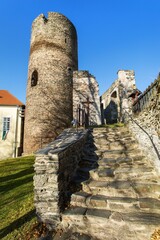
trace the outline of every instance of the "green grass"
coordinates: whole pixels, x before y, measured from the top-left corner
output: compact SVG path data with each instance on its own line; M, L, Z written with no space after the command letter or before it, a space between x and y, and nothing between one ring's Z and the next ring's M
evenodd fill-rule
M89 126L89 128L110 128L121 127L125 126L125 124L120 122L112 124L111 124L97 125Z
M110 128L121 127L125 126L125 124L120 122L112 124L106 124L105 126Z
M27 156L29 157L24 157L8 159L0 161L0 217L1 221L0 228L0 239L7 240L13 240L11 239L18 240L22 239L24 240L31 239L35 239L27 237L27 233L29 235L30 230L36 222L35 210L33 203L33 177L34 171L33 167L34 161L34 156Z

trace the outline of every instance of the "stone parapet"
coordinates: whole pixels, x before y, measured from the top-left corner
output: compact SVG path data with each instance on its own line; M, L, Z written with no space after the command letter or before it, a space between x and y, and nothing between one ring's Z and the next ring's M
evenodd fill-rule
M88 130L80 130L76 131L76 129L66 129L55 141L49 144L46 148L39 150L36 154L36 158L34 166L35 172L34 180L35 204L37 215L40 222L46 223L49 229L55 228L60 222L60 216L62 211L66 208L70 198L72 181L76 173L77 167L78 169L78 164L81 159L83 152L83 148L87 138L88 134Z
M148 87L144 92L138 99L134 104L133 107L134 117L139 123L151 136L154 135L153 132L156 132L156 136L157 134L160 138L160 75L155 82Z
M129 122L129 127L130 129L137 139L141 147L146 155L151 159L158 171L159 173L160 169L160 116L160 77L158 77L144 92L133 105L133 120Z
M150 106L152 102L153 103L152 106L154 103L154 102L156 99L158 95L158 86L160 85L159 82L160 82L159 79L157 79L149 86L148 87L138 98L133 104L133 112L136 113L143 111L145 109Z
M152 127L152 123L151 121L149 125L149 121L147 119L144 118L144 114L140 115L136 118L134 118L134 121L129 121L128 125L130 130L134 136L137 140L141 148L144 153L150 160L156 169L159 174L160 172L160 140L155 130L155 126L153 125Z

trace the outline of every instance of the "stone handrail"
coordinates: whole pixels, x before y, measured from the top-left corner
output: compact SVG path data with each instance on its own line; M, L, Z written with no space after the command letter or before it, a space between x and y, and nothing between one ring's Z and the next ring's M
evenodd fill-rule
M83 153L83 148L87 138L88 134L88 130L80 130L76 131L76 129L66 129L56 140L49 144L46 148L39 150L36 154L36 158L34 166L35 171L34 182L34 188L35 198L34 198L37 216L39 221L47 224L49 229L57 226L60 222L60 216L62 211L66 208L69 203L71 192L71 186L73 177L75 176L79 161L80 161Z

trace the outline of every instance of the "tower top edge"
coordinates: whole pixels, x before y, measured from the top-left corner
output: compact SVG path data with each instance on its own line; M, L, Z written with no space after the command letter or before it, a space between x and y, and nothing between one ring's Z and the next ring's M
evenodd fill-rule
M120 69L120 71L119 69L117 73L122 72L127 72L125 73L130 72L134 73L136 71L132 70L128 70Z
M32 24L34 25L35 24L39 22L42 22L47 23L48 21L52 21L59 20L64 21L70 25L75 28L74 24L64 15L62 13L56 12L48 12L47 15L48 13L47 17L46 15L42 13L40 14L34 19Z

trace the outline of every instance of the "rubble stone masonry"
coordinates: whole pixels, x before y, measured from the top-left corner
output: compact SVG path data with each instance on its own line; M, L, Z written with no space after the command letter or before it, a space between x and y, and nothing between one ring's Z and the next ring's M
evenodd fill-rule
M133 91L136 87L135 78L135 74L133 70L119 70L118 73L118 77L106 92L103 93L101 97L102 117L105 118L105 123L113 123L119 121L124 121L124 112L126 111L130 111L131 105L131 101L128 97Z
M78 106L82 109L84 108L86 112L87 110L87 97L89 101L90 102L88 107L89 113L89 125L97 125L101 124L100 102L99 90L99 86L94 76L92 75L87 71L74 71L73 74L73 116L76 120L77 118L77 112Z
M72 23L67 18L61 14L49 11L47 19L43 14L40 15L33 21L30 48L30 56L28 70L27 98L26 101L25 125L24 142L24 152L25 154L34 152L45 144L50 142L65 128L69 126L72 119L73 112L72 111L72 89L73 85L72 80L73 71L78 69L77 50L77 35L76 30Z
M83 152L83 148L88 134L88 130L80 130L76 131L76 129L66 129L55 141L49 144L46 148L39 150L36 154L36 158L34 167L35 169L34 183L35 201L36 212L40 222L43 222L47 224L48 228L53 228L57 226L60 222L60 214L62 210L66 207L69 200L69 191L71 191L71 183L74 176L78 167L78 164L81 159Z
M145 153L150 156L150 160L151 158L157 167L157 170L160 171L160 77L158 77L153 84L146 89L146 90L133 105L133 117L134 121L130 121L129 126L132 132L133 132L140 144ZM157 154L154 147L146 133L148 133L148 134L151 138L156 148L159 153L157 156ZM139 127L141 127L147 132L145 133L141 128Z

